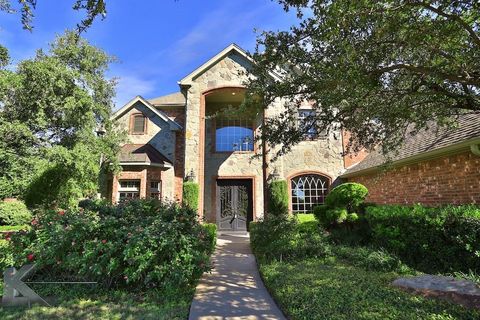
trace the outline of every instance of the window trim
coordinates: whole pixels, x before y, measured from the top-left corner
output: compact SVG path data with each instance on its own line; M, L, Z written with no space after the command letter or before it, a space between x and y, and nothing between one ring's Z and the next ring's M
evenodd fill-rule
M147 133L148 125L148 118L141 112L137 112L130 114L129 129L129 134L132 135L143 135ZM135 117L139 117L137 116L142 116L144 119L144 127L143 132L134 132L134 125Z
M152 180L149 180L148 192L148 197L151 199L156 199L161 200L162 198L162 181L161 179L157 180ZM151 184L153 183L151 182L155 182L159 183L158 188L152 188ZM156 193L158 194L158 198L154 197L152 197L152 193ZM157 191L158 192L153 192L153 191Z
M293 179L299 176L308 175L319 175L324 177L328 180L327 195L331 192L332 188L332 184L333 182L332 177L324 172L313 170L309 170L311 171L298 171L291 174L287 177L288 190L289 198L288 196L289 206L289 212L293 214L292 183L292 179Z
M137 193L138 195L138 197L136 198L132 197L132 199L139 199L141 196L141 179L120 179L118 180L117 197L117 202L121 202L122 201L120 195L120 193ZM138 188L122 188L121 183L121 182L125 181L138 181Z
M307 137L306 133L303 136L303 140L301 141L317 141L319 140L324 141L328 140L328 133L323 131L319 132L318 133L318 128L315 128L316 132L313 138ZM315 115L316 111L314 109L304 108L299 108L297 111L297 125L299 129L300 127L300 112L304 112L306 111L313 112Z
M246 154L257 153L258 148L257 147L257 142L255 138L255 136L257 132L255 123L255 119L251 120L251 127L244 127L252 129L253 133L253 150L245 151L217 151L216 148L216 138L217 122L218 118L211 118L212 122L212 137L211 139L212 143L211 148L211 153L214 154L234 154L232 153L241 154ZM248 122L247 119L246 122Z

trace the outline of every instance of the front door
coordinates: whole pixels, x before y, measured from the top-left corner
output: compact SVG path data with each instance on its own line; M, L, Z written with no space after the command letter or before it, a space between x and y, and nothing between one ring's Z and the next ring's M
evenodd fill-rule
M249 223L253 217L252 184L252 180L246 179L219 179L217 182L217 220L220 230L241 231L246 231Z

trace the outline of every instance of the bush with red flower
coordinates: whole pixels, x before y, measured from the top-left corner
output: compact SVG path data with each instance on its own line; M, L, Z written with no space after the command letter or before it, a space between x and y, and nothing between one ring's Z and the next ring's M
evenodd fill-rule
M70 210L47 210L38 214L32 222L31 230L12 235L10 243L15 250L16 265L34 261L42 269L47 270L58 277L75 275L93 281L97 281L108 287L118 287L125 286L143 288L156 288L187 286L194 284L203 272L209 269L209 257L214 248L215 226L210 225L206 226L200 224L194 210L171 203L163 204L154 200L135 200L116 206L103 204Z

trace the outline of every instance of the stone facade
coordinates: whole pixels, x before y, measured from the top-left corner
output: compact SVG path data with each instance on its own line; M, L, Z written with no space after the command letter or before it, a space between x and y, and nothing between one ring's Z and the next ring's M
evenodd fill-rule
M112 200L116 201L118 190L118 181L122 179L141 179L141 196L145 198L150 175L155 175L154 179L161 178L163 198L181 200L183 180L192 170L200 187L199 215L206 221L217 222L217 213L216 184L218 179L247 179L252 181L253 215L254 221L264 216L264 181L270 171L276 169L282 178L288 180L303 173L317 173L328 177L330 182L334 182L343 169L342 142L334 136L341 137L337 132L324 139L302 142L288 154L281 157L264 171L260 154L263 147L257 142L253 151L241 152L215 152L215 120L206 116L217 104L210 101L212 96L224 92L232 96L237 94L237 98L244 93L243 84L247 79L245 74L251 63L246 56L234 49L196 73L186 81L180 82L181 93L185 96L185 106L154 105L156 109L162 112L181 126L182 130L172 131L167 123L156 115L144 104L137 102L126 112L118 118L118 124L127 131L131 123L131 116L137 113L142 113L148 118L147 131L143 136L130 134L128 143L141 144L151 144L173 163L173 168L154 169L146 167L124 167L122 172L112 179ZM258 114L252 121L252 127L254 131L258 130L263 120L263 116L273 116L283 111L281 100L266 108L265 114Z

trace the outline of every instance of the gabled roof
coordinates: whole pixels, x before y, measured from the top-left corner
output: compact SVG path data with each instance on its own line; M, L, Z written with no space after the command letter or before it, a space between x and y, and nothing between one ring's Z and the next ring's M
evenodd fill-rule
M438 128L434 123L428 130L423 130L414 135L406 134L404 142L395 153L383 155L380 150L376 150L369 154L359 163L349 168L341 177L346 177L353 176L382 167L386 162L390 161L392 165L420 161L431 156L442 155L449 152L463 149L468 150L472 144L480 144L480 114L461 115L457 120L458 124L455 128L442 127Z
M156 109L152 104L142 97L141 96L137 96L134 98L113 114L112 118L115 120L127 112L138 102L142 103L144 105L156 115L165 121L170 125L170 129L173 130L180 130L183 128L178 123L168 117L165 113L160 110Z
M179 81L178 84L181 86L186 85L190 85L193 80L206 70L232 52L234 52L243 57L251 63L255 63L251 56L248 55L246 51L236 44L232 43L220 52L199 67ZM279 75L274 72L270 72L270 74L273 78L278 79Z
M126 144L121 147L119 155L119 161L121 165L142 165L149 166L168 167L172 167L173 165L164 155L159 152L156 148L149 144Z
M154 98L148 100L152 105L159 106L185 106L186 104L186 100L184 95L180 92L177 92Z

